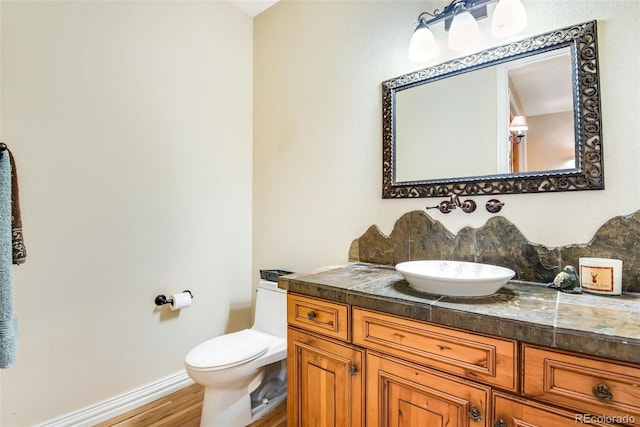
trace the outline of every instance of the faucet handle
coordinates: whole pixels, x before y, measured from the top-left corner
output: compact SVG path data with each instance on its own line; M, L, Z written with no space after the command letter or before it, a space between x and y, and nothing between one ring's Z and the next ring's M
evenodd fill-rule
M456 209L456 205L452 203L449 201L443 201L438 204L439 205L433 206L427 206L426 209L438 209L441 213L445 213L446 214L450 212L454 209Z
M492 199L486 202L486 208L490 213L497 213L501 210L505 203L500 201L496 199Z
M437 208L438 208L440 212L445 213L445 214L450 212L455 209L456 209L456 205L448 201L443 201L438 204Z

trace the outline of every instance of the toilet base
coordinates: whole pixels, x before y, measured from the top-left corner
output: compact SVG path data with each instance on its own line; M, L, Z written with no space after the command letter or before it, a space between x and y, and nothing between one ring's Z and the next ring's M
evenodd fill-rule
M231 393L228 392L224 394L230 399L221 399L219 395L210 395L211 399L207 402L206 395L203 404L200 427L236 427L245 426L259 419L273 411L282 403L287 399L286 388L279 395L266 402L251 408L250 395L245 392ZM233 401L234 397L238 400Z
M205 393L202 410L200 425L202 427L234 427L245 426L251 422L252 416L250 409L250 400L249 395L246 390L231 390L227 389L222 393L209 391L205 387Z
M260 418L270 412L286 399L286 359L262 367L253 380L248 383L241 384L239 388L214 389L205 387L200 427L243 427Z

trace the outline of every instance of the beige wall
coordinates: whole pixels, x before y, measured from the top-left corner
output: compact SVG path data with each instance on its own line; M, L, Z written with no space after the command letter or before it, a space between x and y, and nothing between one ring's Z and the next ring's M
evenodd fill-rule
M381 200L381 81L421 68L406 59L408 44L419 12L443 6L441 1L430 9L426 1L329 1L301 2L284 0L257 17L254 26L254 157L261 160L254 168L254 267L275 265L297 271L346 261L349 244L372 224L377 224L384 233L390 233L395 222L403 213L436 204L440 199ZM531 241L553 246L589 240L600 225L613 216L628 214L640 208L639 176L640 170L639 87L640 51L636 40L639 36L640 1L525 1L530 25L522 35L532 35L594 19L598 19L606 190L548 194L499 196L506 204L501 214L516 224ZM467 225L478 227L491 216L482 208L472 215L456 212L444 215L432 210L430 214L454 232ZM474 197L480 208L490 198ZM480 26L486 31L490 21L484 19ZM436 62L451 58L445 51Z
M28 261L14 270L15 300L20 329L18 363L2 373L2 426L28 426L102 401L181 370L188 349L210 337L249 325L251 296L252 19L225 2L146 2L2 1L2 139L14 151L18 164ZM178 314L154 308L155 295L189 289L195 296L192 306Z
M529 128L524 142L526 149L527 170L536 171L575 168L575 147L574 118L573 111L566 111L527 117Z

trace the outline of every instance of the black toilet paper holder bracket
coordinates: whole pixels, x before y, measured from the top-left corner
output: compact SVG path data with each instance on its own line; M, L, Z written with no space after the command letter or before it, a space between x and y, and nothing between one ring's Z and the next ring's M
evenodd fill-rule
M173 299L169 298L168 299L165 295L161 294L161 295L156 296L154 301L157 306L161 306L167 304L173 304ZM192 299L193 299L193 295L191 291L189 290L185 290L182 292L188 292Z

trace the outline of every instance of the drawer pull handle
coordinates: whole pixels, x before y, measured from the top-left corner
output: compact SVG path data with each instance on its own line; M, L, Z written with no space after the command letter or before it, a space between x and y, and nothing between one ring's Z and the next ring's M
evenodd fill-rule
M469 417L474 421L478 422L482 420L482 416L480 411L477 408L473 407L472 407L469 413Z
M312 321L316 318L316 313L313 311L309 311L307 315L308 319Z
M592 388L593 395L598 399L604 401L608 401L613 399L613 394L609 391L609 387L605 384L603 383L599 383L596 387Z
M355 365L351 365L349 369L349 374L352 376L356 376L358 374L358 370Z
M499 417L496 421L495 420L494 427L507 427L507 425L503 418Z

